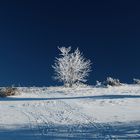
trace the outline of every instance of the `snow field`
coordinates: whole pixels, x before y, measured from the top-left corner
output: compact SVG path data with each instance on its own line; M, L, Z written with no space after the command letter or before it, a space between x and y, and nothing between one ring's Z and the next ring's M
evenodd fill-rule
M88 87L71 88L57 87L39 88L35 87L31 88L18 88L20 95L4 98L0 98L0 140L8 140L15 139L20 136L22 140L27 139L47 139L45 138L54 139L92 139L90 138L99 139L111 139L130 138L128 139L140 138L140 86L136 85L124 85L119 87L97 88L88 86Z

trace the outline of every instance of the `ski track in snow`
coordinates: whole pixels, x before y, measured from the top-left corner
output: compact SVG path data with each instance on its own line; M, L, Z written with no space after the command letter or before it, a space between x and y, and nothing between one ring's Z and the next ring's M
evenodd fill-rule
M61 109L60 113L59 111L54 115L57 115L56 120L56 121L59 120L63 121L64 119L68 121L66 122L72 122L72 119L67 117L68 118L64 118L62 114L62 112L66 112L71 115L75 116L75 115L79 117L81 119L85 121L83 122L87 122L91 125L90 126L95 128L95 129L104 131L106 129L103 125L95 123L94 124L94 120L83 113L79 112L78 111L77 109L73 108L68 104L63 101L60 100L58 101L54 104L56 106L58 104L65 107L66 108L61 108ZM34 118L35 120L35 125L37 125L38 130L41 135L45 137L45 135L47 135L48 130L49 132L48 128L53 127L51 128L55 127L55 124L50 122L51 121L48 121L46 116L42 115L35 107L35 112L30 112L28 111L26 109L26 115L27 113L27 112L29 113L28 116L31 116L28 118ZM80 124L80 123L78 120L74 122L79 125L75 126L81 128L83 127L86 127L87 124ZM46 113L51 113L52 115L53 111L52 113L51 111L47 109ZM44 104L45 109L46 107L45 102L43 100ZM96 137L100 137L97 135L96 133ZM101 136L104 138L105 138L105 136ZM110 136L111 135L107 136L110 137ZM31 122L30 123L31 125ZM103 133L104 135L104 132Z
M84 127L88 127L89 124L90 126L90 127L94 128L96 131L95 135L91 137L92 139L92 137L97 138L107 139L111 139L111 135L108 133L109 134L105 134L105 130L108 128L111 130L114 128L110 126L112 125L109 125L109 123L105 125L104 125L100 123L96 123L93 118L92 116L92 118L88 116L84 113L79 111L79 108L77 106L71 105L66 102L62 100L58 100L57 103L57 104L61 104L60 105L65 107L65 111L71 113L69 114L74 114L72 115L77 116L85 122L86 123L82 124L77 120L78 121L74 123L78 124L80 125L76 127L82 127L80 128Z
M107 140L118 139L140 139L140 126L139 121L135 127L132 125L125 126L122 122L118 123L108 122L97 122L96 119L97 119L94 115L88 114L82 110L78 103L76 103L80 101L78 99L74 99L74 101L66 99L61 99L62 96L68 97L74 90L70 92L68 91L58 89L54 90L47 89L44 91L35 88L33 91L28 90L27 94L36 94L35 98L40 98L45 99L40 101L25 101L12 109L15 110L22 114L26 118L28 127L27 131L28 131L31 137L24 137L20 140L29 139L39 140L52 139L103 139ZM120 101L107 101L101 100L100 105L106 103L113 105L120 105L128 102L128 100L124 102ZM12 137L8 137L4 135L3 130L0 133L0 140L11 140ZM121 91L124 94L130 94L128 93L134 94L130 87L129 89L122 88ZM80 103L93 102L89 98L81 100ZM85 89L85 90L88 95L92 94L92 89ZM140 94L140 87L134 92L138 95ZM78 96L82 93L84 89L80 89L76 92L78 92ZM16 134L14 135L12 134L14 140L15 140ZM109 91L112 92L112 89L108 89L107 95ZM76 93L70 96L75 97ZM24 132L21 131L22 136ZM118 92L117 88L115 92ZM83 93L82 96L86 96ZM99 95L101 94L99 91ZM44 100L47 98L48 100ZM9 101L10 103L13 101ZM101 91L104 92L105 90ZM53 100L48 99L50 98Z

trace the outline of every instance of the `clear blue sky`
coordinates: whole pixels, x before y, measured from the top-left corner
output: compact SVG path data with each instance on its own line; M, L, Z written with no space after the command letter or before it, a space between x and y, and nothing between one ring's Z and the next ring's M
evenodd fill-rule
M13 84L24 86L43 86L58 85L58 83L53 81L52 77L53 75L53 70L51 66L54 62L54 59L58 54L57 46L71 46L74 50L77 46L84 54L88 58L93 62L92 66L93 70L89 78L89 84L93 84L97 80L104 80L107 76L111 76L115 78L119 78L121 81L130 83L134 77L136 78L140 78L140 10L140 2L137 0L121 0L113 1L115 0L85 1L80 0L62 1L52 1L44 0L34 1L36 0L12 1L6 1L0 2L0 86L9 86Z

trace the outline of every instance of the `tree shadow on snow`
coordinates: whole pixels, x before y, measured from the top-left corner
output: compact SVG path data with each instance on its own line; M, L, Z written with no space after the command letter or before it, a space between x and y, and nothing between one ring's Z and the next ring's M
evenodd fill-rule
M133 98L140 98L140 95L101 95L97 96L82 96L68 97L62 97L48 98L44 97L40 98L31 98L33 97L29 98L25 98L15 97L17 98L13 97L0 98L0 101L34 101L49 100L62 100L77 99L91 99L95 100L106 99L118 99Z
M92 125L85 124L77 125L48 125L50 124L46 125L48 126L41 124L35 127L29 127L28 125L20 127L17 128L19 129L2 129L2 126L0 129L0 139L3 140L47 140L45 139L54 140L72 140L87 139L85 140L95 139L99 140L100 139L140 139L140 122L133 122L129 123L120 123L102 124L96 123Z

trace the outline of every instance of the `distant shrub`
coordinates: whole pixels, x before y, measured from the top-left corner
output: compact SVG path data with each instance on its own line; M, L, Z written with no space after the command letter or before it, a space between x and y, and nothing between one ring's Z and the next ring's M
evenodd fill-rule
M97 80L96 83L95 87L103 87L105 85L101 84L103 83Z
M119 80L120 79L114 79L110 77L107 77L107 80L103 82L104 87L105 86L109 86L107 85L112 86L120 86L121 84Z
M134 78L133 80L134 84L140 84L140 79L136 79Z
M0 97L4 97L16 95L18 93L17 88L13 87L4 87L6 88L1 88L0 91Z

